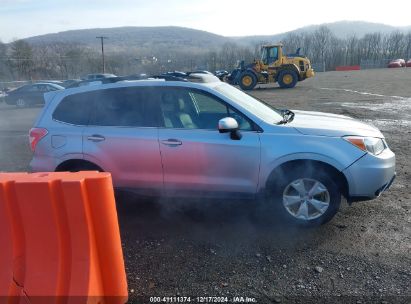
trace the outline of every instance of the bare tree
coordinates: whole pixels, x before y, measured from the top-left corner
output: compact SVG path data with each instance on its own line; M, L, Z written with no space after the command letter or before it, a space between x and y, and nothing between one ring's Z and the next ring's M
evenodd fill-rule
M0 79L4 80L9 78L10 75L9 70L7 64L7 46L3 43L0 40Z
M394 31L388 36L386 41L387 43L387 55L391 58L398 58L404 55L406 46L405 43L404 34L398 31Z
M325 72L326 64L326 56L327 56L330 49L331 40L333 35L329 28L325 26L321 26L314 32L313 37L313 42L314 54L317 60L319 59L320 61L323 65L323 69Z
M358 39L355 35L351 35L353 36L348 37L346 41L345 63L345 64L350 65L355 65L359 64L358 49L358 43L359 43Z
M405 57L406 59L410 59L411 57L411 31L407 33L405 37Z
M22 40L15 40L11 45L11 57L10 59L13 63L13 65L17 71L18 79L30 78L33 65L33 58L32 49L30 45L26 41Z

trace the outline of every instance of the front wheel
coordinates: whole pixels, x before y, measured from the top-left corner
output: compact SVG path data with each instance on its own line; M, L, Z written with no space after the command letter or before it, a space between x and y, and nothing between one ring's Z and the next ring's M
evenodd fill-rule
M276 181L271 192L270 202L273 212L277 211L282 218L294 224L306 226L317 226L325 223L331 220L337 212L340 206L342 194L338 185L327 171L320 168L294 168L290 172L286 172L279 181Z
M240 77L239 84L242 90L251 90L256 86L257 82L257 77L251 72L247 71L243 73L242 74Z

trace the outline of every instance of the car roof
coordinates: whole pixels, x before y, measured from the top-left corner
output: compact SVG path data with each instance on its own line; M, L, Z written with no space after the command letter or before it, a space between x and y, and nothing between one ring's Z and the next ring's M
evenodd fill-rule
M64 89L64 87L56 83L50 82L37 82L30 85L48 85L58 88Z
M176 80L155 79L153 78L138 80L125 80L117 82L111 83L100 84L89 86L83 86L70 88L66 88L64 91L56 93L59 95L64 95L64 96L78 93L82 93L96 91L104 89L119 88L132 87L141 86L148 87L146 86L161 87L189 87L201 89L202 88L211 88L222 83L217 77L210 75L200 74L203 76L211 76L217 79L217 82L213 79L209 79L209 82L192 81Z
M281 47L284 45L280 43L276 43L274 44L265 44L261 46L262 48L277 47Z

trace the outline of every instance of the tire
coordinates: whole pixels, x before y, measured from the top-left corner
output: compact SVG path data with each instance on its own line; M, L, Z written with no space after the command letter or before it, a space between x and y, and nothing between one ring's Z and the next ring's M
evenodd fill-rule
M296 72L292 70L282 70L283 71L280 71L277 80L278 78L278 83L281 88L294 88L298 81L298 76Z
M255 74L249 71L246 71L242 73L239 80L239 84L242 90L251 90L256 86L257 82L257 78Z
M332 219L339 209L342 198L342 193L331 174L321 167L305 166L300 165L284 171L279 181L275 181L270 190L270 196L267 200L269 212L276 212L284 220L294 225L305 226L318 226L326 223ZM313 195L310 191L318 193Z
M16 101L16 106L20 108L23 108L28 106L29 105L26 100L25 100L22 98L18 98Z

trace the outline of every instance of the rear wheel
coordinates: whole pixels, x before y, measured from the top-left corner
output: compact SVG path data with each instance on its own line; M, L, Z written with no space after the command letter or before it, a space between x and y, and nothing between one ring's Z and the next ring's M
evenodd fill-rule
M243 73L242 74L240 78L239 84L242 90L251 90L256 86L257 82L257 77L252 72L248 71L247 71Z
M292 169L284 174L279 181L275 181L275 185L272 186L271 193L269 200L269 208L271 212L276 212L284 219L294 224L306 226L315 226L323 224L331 220L338 210L342 199L342 194L338 185L327 171L322 168L303 167L301 166Z
M292 70L282 70L284 71L280 71L277 80L278 78L278 84L279 84L281 88L294 88L298 81L298 76L296 72Z

